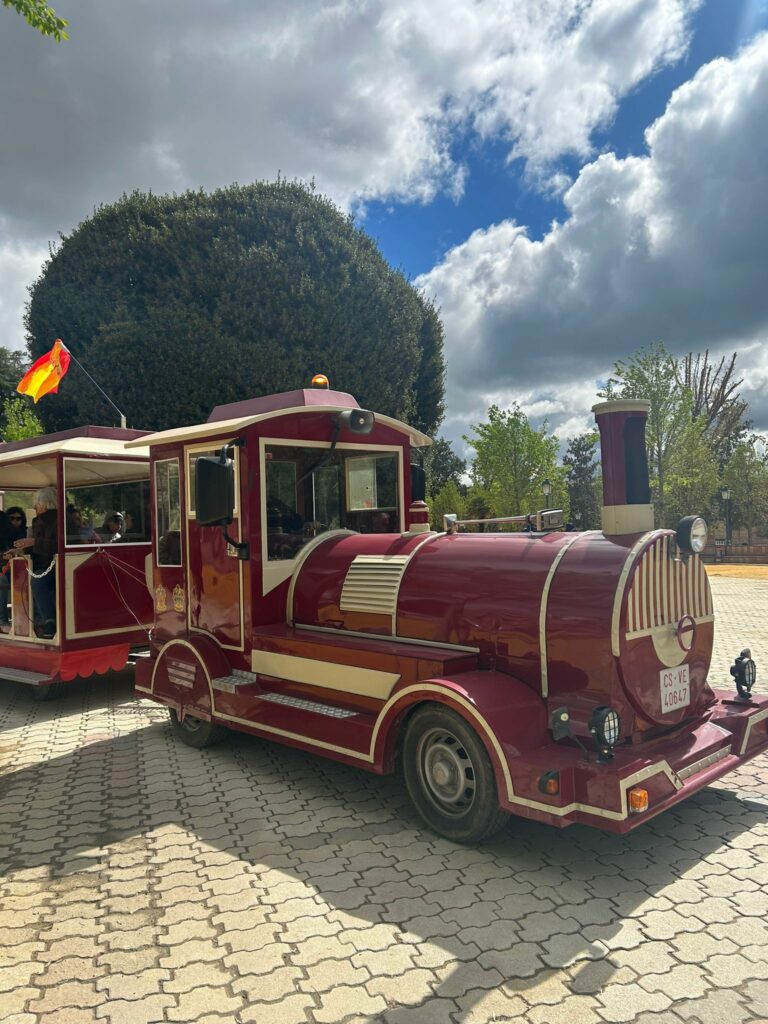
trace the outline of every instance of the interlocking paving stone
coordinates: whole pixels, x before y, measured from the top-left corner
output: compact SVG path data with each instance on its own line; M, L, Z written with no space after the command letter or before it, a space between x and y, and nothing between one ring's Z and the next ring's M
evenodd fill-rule
M133 697L126 674L76 684L57 705L34 705L23 688L0 683L0 795L0 1021L4 1024L153 1024L187 1021L197 1024L484 1024L506 1020L530 1024L753 1024L768 1017L768 759L762 758L622 839L577 826L562 832L515 818L504 835L478 848L459 848L422 829L397 777L381 778L242 735L210 751L193 751L174 742L164 710ZM720 620L712 672L727 686L732 658L747 641L758 661L760 690L766 691L768 585L719 578L712 581Z

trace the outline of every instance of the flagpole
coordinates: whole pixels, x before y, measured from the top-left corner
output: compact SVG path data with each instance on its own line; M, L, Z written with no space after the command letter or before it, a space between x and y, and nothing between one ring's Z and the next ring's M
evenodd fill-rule
M62 341L62 347L68 352L70 356L104 397L120 416L120 424L121 428L127 428L126 416L117 406L85 368L72 351Z

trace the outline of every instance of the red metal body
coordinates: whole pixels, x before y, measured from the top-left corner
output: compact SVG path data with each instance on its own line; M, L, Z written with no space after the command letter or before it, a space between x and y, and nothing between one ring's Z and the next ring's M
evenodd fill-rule
M669 531L647 530L633 533L441 534L423 532L421 508L406 522L412 503L407 470L411 446L427 440L402 424L380 417L367 437L338 433L338 414L358 405L349 395L327 391L290 393L216 409L209 423L148 436L153 465L180 478L178 560L170 565L155 537L153 575L156 620L150 659L137 668L137 691L185 715L268 737L377 772L392 770L405 727L415 709L431 704L451 708L475 731L491 760L501 807L560 827L579 821L620 833L627 831L768 747L768 699L734 701L732 692L713 690L708 681L714 617L707 579L698 556L681 558ZM340 528L292 538L276 527L275 497L268 494L277 462L300 494L307 450L316 450L319 461L311 469L316 513L324 455L335 452L346 478L347 506L354 504L354 473L373 471L356 457L397 458L397 508L372 506L349 513ZM249 546L244 561L218 528L197 525L193 476L195 458L224 447L235 461L236 495L230 540ZM621 740L607 764L586 756L574 741L554 742L549 715L567 707L574 734L591 750L590 717L597 707L613 707L621 717ZM621 457L621 431L606 425L608 506L644 509L642 496L626 501L633 484L615 464ZM633 816L627 793L639 785L648 792L649 808ZM540 781L547 772L559 772L559 792L542 793ZM374 516L388 524L386 533L370 528ZM155 499L159 493L157 469L152 478Z
M41 637L34 621L30 561L22 555L9 560L11 626L0 634L0 677L47 689L52 684L124 667L132 647L147 643L147 635L155 614L147 583L146 562L151 546L148 539L116 545L102 542L96 537L67 535L66 507L74 492L88 484L149 478L147 452L125 452L124 443L144 436L142 431L96 427L86 427L0 446L0 485L7 507L18 499L28 501L28 521L33 520L32 495L42 487L53 487L57 501L55 575L56 620L54 636ZM144 511L147 535L149 528L149 508Z

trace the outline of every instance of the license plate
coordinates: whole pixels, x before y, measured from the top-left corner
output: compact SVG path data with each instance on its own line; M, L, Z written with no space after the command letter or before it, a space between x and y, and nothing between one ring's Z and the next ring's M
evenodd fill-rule
M674 668L665 669L660 672L660 685L661 707L662 713L669 713L690 705L690 677L689 666L685 664Z

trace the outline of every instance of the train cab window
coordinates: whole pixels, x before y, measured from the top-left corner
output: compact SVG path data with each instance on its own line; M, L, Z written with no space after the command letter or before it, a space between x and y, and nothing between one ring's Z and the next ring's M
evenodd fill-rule
M155 516L157 543L157 564L161 566L181 566L181 528L179 459L169 459L155 462Z
M309 540L323 532L343 528L369 533L396 532L400 531L399 492L400 461L398 452L364 452L338 447L330 457L326 448L272 444L265 447L265 496L266 554L269 561L293 559Z
M149 468L146 463L121 462L96 459L64 459L64 482L66 497L66 545L71 548L111 543L148 543L150 539L149 494Z

